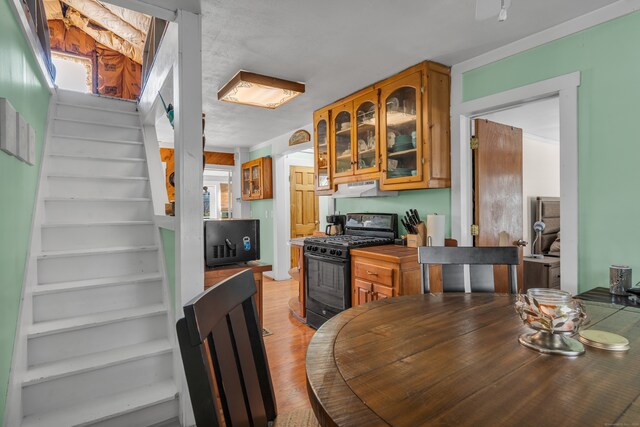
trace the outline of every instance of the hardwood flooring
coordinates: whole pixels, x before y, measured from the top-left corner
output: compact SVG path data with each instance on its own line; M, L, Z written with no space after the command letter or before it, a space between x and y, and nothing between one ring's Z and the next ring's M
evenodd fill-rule
M270 330L273 334L264 338L271 375L275 393L278 412L282 413L310 407L306 386L305 357L308 344L315 331L293 318L289 313L288 300L298 294L298 282L294 280L280 281L274 281L264 276L263 291L264 327Z

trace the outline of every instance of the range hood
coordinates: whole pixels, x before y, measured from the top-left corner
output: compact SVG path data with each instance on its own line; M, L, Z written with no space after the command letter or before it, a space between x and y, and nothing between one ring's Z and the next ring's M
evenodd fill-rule
M373 180L371 181L358 182L343 184L339 184L336 192L331 196L334 198L349 198L372 197L382 197L397 196L399 191L383 191L379 189L379 180Z

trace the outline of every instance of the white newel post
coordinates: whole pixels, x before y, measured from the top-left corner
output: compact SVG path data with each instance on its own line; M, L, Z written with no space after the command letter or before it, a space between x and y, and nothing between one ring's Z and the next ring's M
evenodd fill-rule
M203 202L202 195L203 178L202 171L202 72L201 49L201 19L200 15L179 9L177 18L178 26L178 58L174 68L175 138L176 226L176 282L177 300L183 305L204 290ZM186 383L183 382L181 397L181 419L184 425L194 425ZM183 314L179 309L176 317L180 318Z

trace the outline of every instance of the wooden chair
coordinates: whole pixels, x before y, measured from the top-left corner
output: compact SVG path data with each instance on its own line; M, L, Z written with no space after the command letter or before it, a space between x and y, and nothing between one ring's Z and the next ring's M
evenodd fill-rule
M442 284L443 292L464 292L464 265L469 265L471 286L471 292L495 292L494 265L508 265L508 277L509 289L511 293L517 293L517 265L519 265L519 257L518 248L514 247L418 247L418 261L421 265L422 275L422 293L430 293L428 265L442 265Z
M271 425L280 426L284 424L288 426L318 426L310 409L292 416L282 415L276 420L276 403L263 340L253 296L257 292L252 270L245 270L208 289L184 306L185 317L177 321L177 333L196 424L202 427L249 425L259 427Z

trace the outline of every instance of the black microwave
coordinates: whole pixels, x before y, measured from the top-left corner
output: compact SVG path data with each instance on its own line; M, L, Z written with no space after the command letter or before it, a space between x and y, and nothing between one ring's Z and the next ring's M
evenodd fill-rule
M217 220L204 220L205 263L208 267L212 267L256 260L260 259L260 221L257 219L221 219Z

